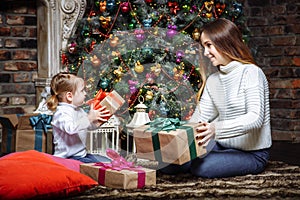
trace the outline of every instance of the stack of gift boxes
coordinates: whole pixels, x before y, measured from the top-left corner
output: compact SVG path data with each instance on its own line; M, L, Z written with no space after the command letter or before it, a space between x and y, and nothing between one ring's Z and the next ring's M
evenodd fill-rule
M204 146L196 144L195 137L197 123L190 123L171 118L158 118L148 124L134 129L133 131L136 148L136 154L138 158L158 161L161 162L181 165L195 158L206 154L206 150ZM113 161L112 163L100 163L82 164L80 168L81 173L88 175L102 185L113 188L120 188L124 189L141 188L145 186L156 185L156 170L135 166L128 167L128 165L126 161L122 163L117 156L111 156Z
M195 133L196 123L189 123L171 118L157 118L148 124L134 129L133 132L136 148L136 154L138 158L158 161L159 162L169 163L181 165L199 156L203 155L207 152L204 147L197 144L195 140ZM2 125L2 140L1 153L8 153L16 151L23 151L33 149L43 152L52 153L53 148L52 146L51 115L39 114L25 114L23 115L4 115L0 116L0 121ZM107 155L112 158L112 163L97 163L81 164L80 168L80 172L92 178L102 185L113 188L120 188L124 189L139 188L156 184L156 170L137 166L128 162L116 152L109 149ZM123 105L124 101L119 94L114 91L101 96L101 99L93 99L93 102L97 105L105 106L110 110L112 114ZM101 95L95 96L98 98Z

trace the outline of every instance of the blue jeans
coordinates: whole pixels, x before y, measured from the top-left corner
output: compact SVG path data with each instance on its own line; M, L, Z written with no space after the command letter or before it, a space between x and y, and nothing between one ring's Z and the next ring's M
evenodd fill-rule
M217 143L215 143L211 150L205 157L199 158L199 157L189 162L182 165L177 165L173 164L167 165L164 162L159 165L164 167L160 171L167 174L190 173L196 176L206 178L220 178L227 177L240 176L250 174L258 174L264 171L269 159L269 154L268 149L259 150L255 151L245 151L234 149L226 148Z
M89 163L104 162L110 162L112 161L108 158L104 156L92 154L88 154L84 157L74 156L70 157L70 159L78 160L84 163Z

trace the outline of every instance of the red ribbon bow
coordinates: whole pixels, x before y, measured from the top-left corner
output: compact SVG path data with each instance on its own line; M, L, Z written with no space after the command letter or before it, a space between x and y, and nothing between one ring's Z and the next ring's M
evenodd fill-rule
M168 6L170 9L170 11L171 13L176 15L178 13L176 12L180 10L179 6L177 2L168 2Z
M100 102L110 93L103 91L101 88L97 93L95 97L92 99L86 102L86 103L90 105L91 104L93 103L94 105L94 109L97 110L100 108L101 108Z

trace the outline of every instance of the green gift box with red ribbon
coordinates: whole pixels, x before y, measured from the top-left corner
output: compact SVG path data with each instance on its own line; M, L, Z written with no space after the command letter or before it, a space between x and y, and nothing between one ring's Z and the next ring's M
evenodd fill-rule
M151 160L157 160L155 161L181 165L195 158L206 154L206 148L202 145L198 145L195 138L197 123L189 123L186 121L181 121L176 118L158 118L148 124L134 129L133 134L134 139L136 148L136 154L138 158L146 159Z
M143 188L147 186L156 185L156 170L146 168L139 166L135 166L133 162L128 162L122 157L118 155L114 150L108 149L107 152L108 157L112 158L112 162L108 163L101 162L97 163L85 163L80 165L80 173L84 174L90 177L95 180L101 185L112 188L125 189L134 189L138 188L139 189Z

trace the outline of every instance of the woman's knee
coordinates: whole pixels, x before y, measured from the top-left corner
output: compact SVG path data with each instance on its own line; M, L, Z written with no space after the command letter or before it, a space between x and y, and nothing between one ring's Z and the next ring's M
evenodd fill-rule
M190 168L191 174L198 177L209 178L214 178L214 166L210 166L208 162L204 162L202 159L198 158L196 158L192 163Z

